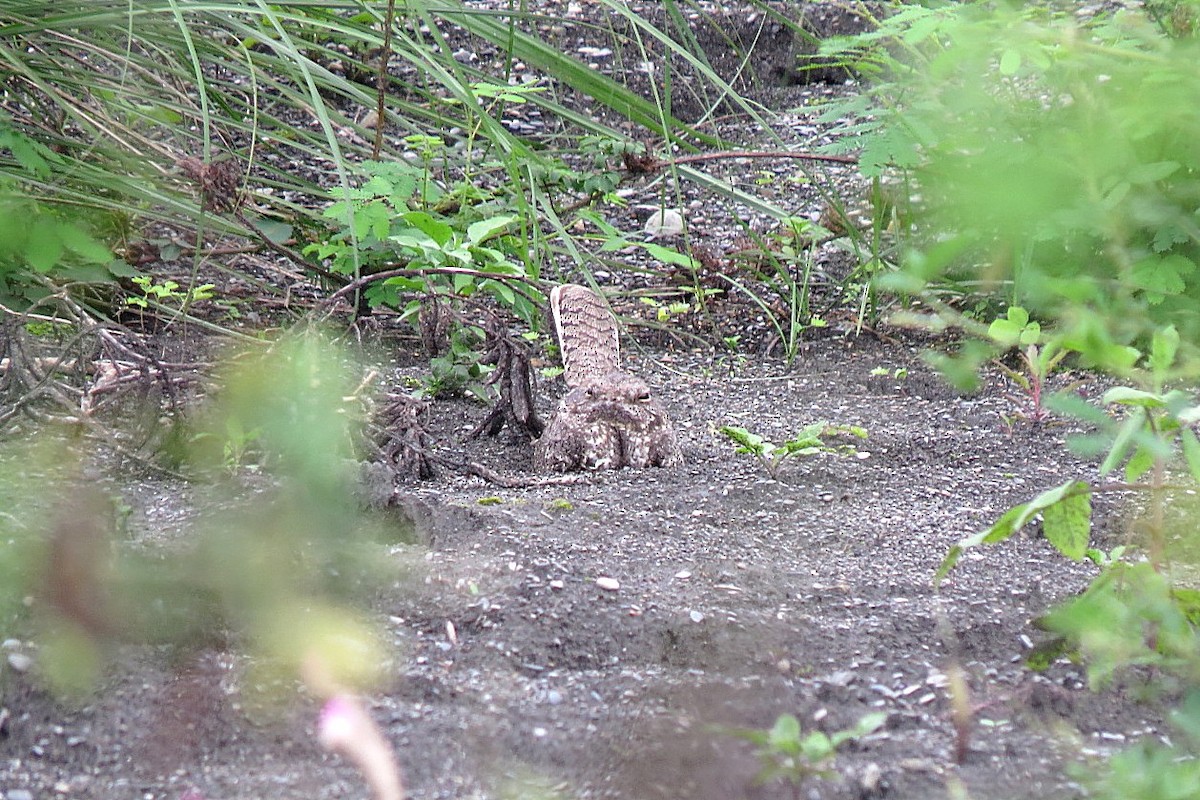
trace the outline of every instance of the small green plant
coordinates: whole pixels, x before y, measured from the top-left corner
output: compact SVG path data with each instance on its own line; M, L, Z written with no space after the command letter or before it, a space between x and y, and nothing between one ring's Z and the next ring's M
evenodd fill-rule
M258 471L261 465L247 463L251 447L261 435L261 429L255 428L247 430L237 416L231 415L225 419L222 434L209 431L201 431L192 437L191 445L201 448L205 447L211 442L219 443L221 450L221 463L225 472L232 475L244 468L252 472Z
M430 358L430 375L418 390L417 395L431 398L466 394L482 402L488 402L488 392L484 380L492 370L492 366L480 362L479 347L484 337L483 331L476 326L460 325L450 330L448 350L444 353Z
M442 145L436 137L420 136L408 138L420 157L419 165L402 162L368 162L363 165L367 180L347 192L334 190L335 201L325 212L326 218L342 227L326 239L306 246L305 255L323 261L332 272L353 276L379 274L379 279L368 283L362 293L367 305L393 307L426 338L429 310L445 322L433 325L434 333L449 339L449 352L441 353L443 342L430 342L431 374L424 393L433 396L464 391L481 398L488 395L481 380L489 371L478 348L485 338L480 327L466 322L461 309L478 295L487 295L536 331L540 323L540 306L544 299L536 285L536 269L526 269L530 260L528 242L519 235L522 225L516 214L507 212L502 187L486 193L467 180L447 190L433 177L432 166Z
M889 377L896 380L902 380L907 379L909 373L907 368L897 368L891 369L881 366L872 369L870 373L872 376L885 377Z
M116 274L125 274L128 269L122 262L116 261L109 249L95 234L104 221L100 214L60 208L48 203L38 202L27 194L23 185L0 174L0 304L22 311L45 295L47 282L60 281L78 284L111 282ZM42 151L35 149L25 153L22 142L33 148L33 142L4 128L0 120L0 152L8 145L19 157L32 158Z
M665 323L677 316L689 313L692 309L691 304L681 301L663 302L651 297L641 297L639 301L655 310L655 316L658 322Z
M834 445L824 441L828 437L852 437L865 440L868 434L865 428L852 425L837 425L824 422L817 422L805 427L792 438L777 445L741 427L723 426L717 431L736 444L736 453L753 455L772 478L776 478L783 463L790 457L814 455L818 453L828 453L847 454L856 452L854 445L849 443Z
M130 279L142 292L142 296L130 296L126 298L126 304L146 310L153 303L164 305L173 305L182 311L197 301L212 299L215 284L202 284L183 291L177 282L169 279L158 283L151 276L139 275Z
M1151 564L1165 566L1165 532L1161 525L1164 490L1170 466L1182 467L1193 481L1200 481L1200 440L1191 426L1200 421L1200 405L1189 391L1165 388L1176 362L1180 343L1178 332L1170 326L1154 334L1149 355L1131 351L1128 358L1145 366L1139 373L1143 386L1116 386L1101 395L1099 407L1069 394L1056 399L1053 406L1097 427L1094 433L1070 437L1069 442L1080 453L1104 456L1098 471L1104 477L1124 464L1124 489L1145 491L1156 508L1150 517L1161 522L1147 527L1147 549ZM966 548L1005 541L1036 518L1041 520L1044 536L1064 555L1076 561L1087 557L1099 564L1109 560L1105 553L1090 550L1091 496L1096 489L1083 480L1072 480L1046 491L1031 500L1007 511L989 528L954 545L936 573L939 580L953 568ZM1120 418L1108 413L1109 408L1121 409ZM1149 483L1138 483L1149 474Z
M861 717L853 727L829 734L819 731L804 733L797 718L790 714L780 715L769 730L735 730L735 735L754 744L761 768L755 780L758 785L784 779L797 789L813 777L828 777L831 773L827 766L842 745L864 737L879 729L886 722L887 714L873 711Z
M1011 398L1017 406L1016 415L1002 417L1010 431L1017 417L1036 424L1044 423L1051 415L1045 404L1047 379L1070 352L1052 339L1045 336L1038 322L1030 319L1028 312L1020 306L1009 306L1004 317L995 319L988 328L988 336L997 344L1006 349L1016 349L1020 367L1014 369L998 359L994 363L1025 393L1023 398Z

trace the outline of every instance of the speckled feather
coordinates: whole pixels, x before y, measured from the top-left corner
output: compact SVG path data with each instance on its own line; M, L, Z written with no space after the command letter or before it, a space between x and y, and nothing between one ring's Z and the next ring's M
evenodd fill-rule
M585 381L619 370L619 333L616 320L603 300L587 287L573 284L565 284L557 287L551 292L550 303L564 366L564 378L569 388L575 388Z

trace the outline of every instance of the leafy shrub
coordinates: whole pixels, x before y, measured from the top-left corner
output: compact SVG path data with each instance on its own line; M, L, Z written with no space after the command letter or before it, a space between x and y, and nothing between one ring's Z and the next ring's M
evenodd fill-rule
M1073 15L1033 6L1012 8L975 3L927 8L911 6L885 21L879 31L837 45L871 53L889 76L873 96L893 103L871 142L880 157L867 153L866 163L891 163L912 169L921 193L921 223L928 237L890 286L916 294L950 278L967 275L1035 314L1055 316L1073 335L1098 343L1087 355L1106 366L1104 345L1145 341L1159 326L1174 324L1186 342L1200 341L1200 218L1200 184L1194 177L1200 166L1200 120L1191 101L1200 91L1200 73L1195 68L1200 46L1194 39L1166 39L1152 22L1132 9L1081 24Z

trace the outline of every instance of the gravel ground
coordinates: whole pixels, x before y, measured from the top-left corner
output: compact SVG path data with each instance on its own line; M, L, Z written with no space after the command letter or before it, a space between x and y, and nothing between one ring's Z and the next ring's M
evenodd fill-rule
M1005 385L994 376L971 398L949 391L919 362L917 345L833 336L810 345L792 372L767 360L729 369L686 351L631 358L631 366L651 378L678 425L687 463L674 469L604 473L574 485L508 489L452 474L399 490L397 515L417 520L418 541L391 549L395 581L375 602L396 671L389 689L371 698L372 711L400 753L414 797L796 797L788 784L753 785L757 762L732 728L769 727L780 713L795 714L806 730L841 731L871 711L887 714L883 728L840 751L829 779L809 781L799 796L939 798L961 784L973 798L1068 797L1079 795L1063 769L1160 730L1161 708L1114 691L1091 693L1079 668L1063 661L1036 675L1020 662L1039 635L1029 620L1085 585L1093 570L1066 561L1037 536L1023 536L967 559L937 592L930 577L949 546L1016 503L1071 476L1094 479L1095 467L1064 455L1065 426L1004 428L998 413L1012 410ZM7 800L50 796L172 798L194 785L210 798L364 797L351 770L313 745L313 705L298 695L287 712L255 713L245 657L210 649L173 664L154 649L128 648L104 688L81 706L61 706L43 694L32 674L7 672L1 765ZM788 462L774 479L712 431L732 423L778 438L816 420L865 426L870 435L855 454L824 454ZM141 480L125 486L133 527L150 538L186 529L194 492L173 482ZM975 708L968 751L957 764L947 674L963 669ZM528 467L530 445L502 436L466 445L472 457L513 475ZM432 433L450 449L483 412L465 401L440 404ZM875 374L878 368L909 370L902 379Z

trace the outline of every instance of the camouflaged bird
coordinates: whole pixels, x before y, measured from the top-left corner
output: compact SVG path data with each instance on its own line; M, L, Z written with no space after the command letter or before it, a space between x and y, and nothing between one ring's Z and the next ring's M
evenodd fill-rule
M564 365L564 378L569 388L547 429L535 444L534 466L541 471L612 469L627 467L667 466L679 462L679 451L670 419L645 382L619 368L619 335L616 321L602 299L585 286L567 284L556 287L551 294L551 307Z

